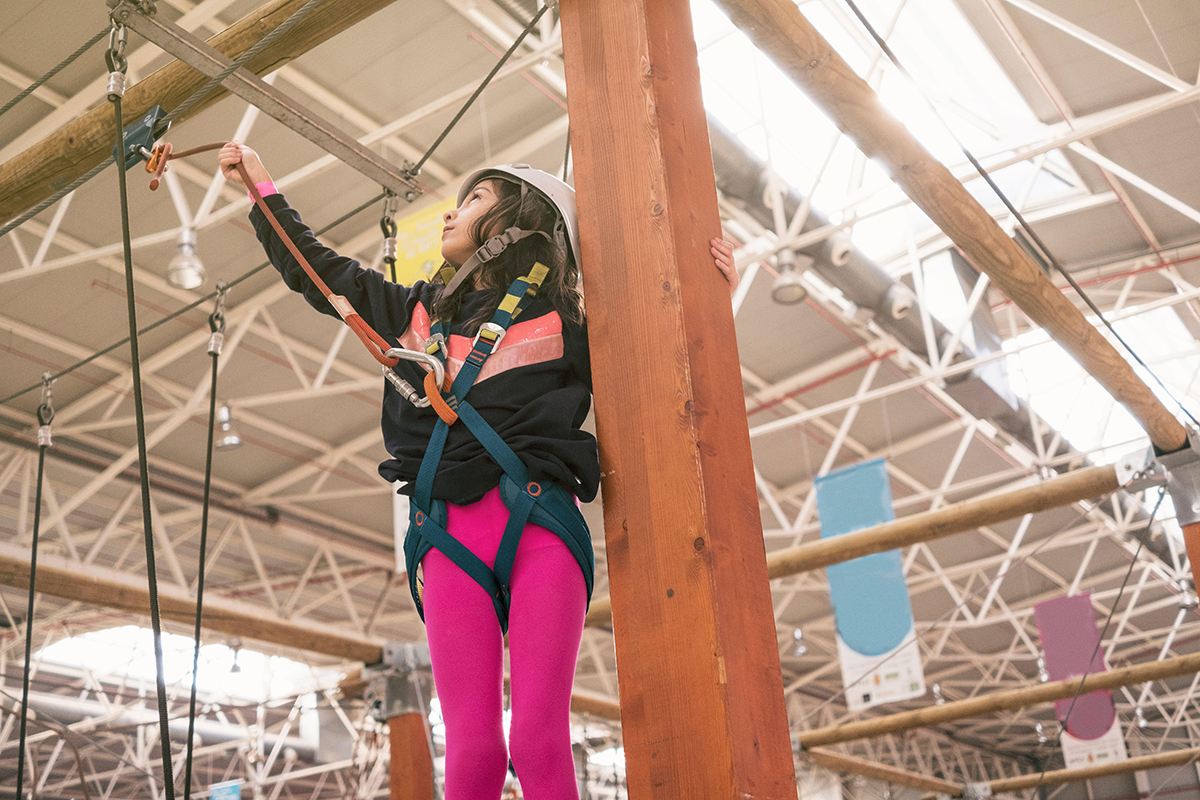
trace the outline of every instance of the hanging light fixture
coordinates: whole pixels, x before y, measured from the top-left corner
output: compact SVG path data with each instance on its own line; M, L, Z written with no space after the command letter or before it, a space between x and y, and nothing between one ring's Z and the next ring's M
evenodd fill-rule
M1046 665L1044 657L1039 656L1037 659L1038 677L1040 682L1045 683L1049 681L1050 677Z
M810 256L798 254L793 250L782 250L777 254L778 274L771 290L772 299L777 303L785 305L793 305L802 302L806 299L808 292L801 279L801 275L812 266L813 260Z
M802 631L799 627L794 630L794 643L793 656L799 656L803 655L807 652L807 648L803 641Z
M220 432L215 441L214 448L218 451L227 451L235 449L242 444L242 440L233 427L231 410L228 404L222 404L217 410L217 420Z
M166 277L169 283L174 287L187 290L198 288L206 281L206 272L200 260L195 254L197 239L195 230L190 228L182 228L177 246L178 253L168 264Z
M1043 724L1039 722L1035 726L1035 730L1037 735L1039 744L1046 743L1048 739L1044 732Z

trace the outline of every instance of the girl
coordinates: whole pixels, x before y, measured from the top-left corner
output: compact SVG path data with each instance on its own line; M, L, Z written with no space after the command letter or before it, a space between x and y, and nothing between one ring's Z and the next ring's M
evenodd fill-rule
M579 247L573 190L554 177L524 165L505 165L476 172L462 184L457 208L446 213L441 250L445 262L434 282L402 287L321 245L274 187L256 153L233 142L220 151L224 177L242 184L236 165L241 162L270 209L317 273L389 342L438 355L445 363L460 419L448 422L432 409L409 405L390 384L385 384L382 427L390 459L380 464L379 473L412 497L412 523L404 543L414 600L425 621L435 684L446 726L446 800L499 799L510 757L528 800L578 799L569 728L569 704L593 569L591 544L576 503L594 500L600 479L596 440L580 428L590 407L591 378L583 303L578 281ZM320 312L337 316L256 206L249 216L270 259L288 284ZM504 631L508 630L512 715L507 749L501 724ZM715 238L710 247L718 268L736 286L731 244ZM423 386L424 368L404 360L394 370L414 386Z

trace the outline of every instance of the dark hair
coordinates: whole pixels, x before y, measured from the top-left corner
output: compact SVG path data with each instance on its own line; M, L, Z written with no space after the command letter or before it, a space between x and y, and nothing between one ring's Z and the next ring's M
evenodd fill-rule
M513 281L527 274L536 261L548 267L547 276L538 290L538 297L545 299L565 321L580 325L584 317L583 298L579 286L579 273L564 227L560 236L561 246L555 242L555 228L560 216L556 208L539 192L531 188L522 191L522 184L502 178L483 178L493 182L498 200L474 221L467 232L477 248L486 240L489 231L492 235L511 227L545 232L547 236L534 235L510 245L499 255L478 267L472 276L476 287L492 292L482 310L465 323L466 333L473 333L493 315ZM432 315L437 320L451 321L458 315L465 292L464 286L447 298L443 286L433 300Z

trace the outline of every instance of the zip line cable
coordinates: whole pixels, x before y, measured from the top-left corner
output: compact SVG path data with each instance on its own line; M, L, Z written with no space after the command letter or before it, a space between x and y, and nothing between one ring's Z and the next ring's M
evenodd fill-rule
M163 765L163 778L166 800L175 800L174 783L162 644L162 631L158 595L148 473L145 419L141 379L127 186L125 168L120 163L117 168L127 302L132 380L141 491L145 553L156 671L156 688L159 719L160 748ZM116 130L116 152L125 153L125 140L121 101L124 90L124 55L110 50L109 59L111 70L108 98L113 105Z
M325 0L310 0L306 4L239 57L223 71L212 78L169 113L159 124L163 132L176 119L190 109L216 86L301 20L314 8ZM43 211L105 169L113 159L107 156L103 161L85 174L38 205L0 228L1 237ZM105 29L103 33L99 34L85 47L69 58L73 60L111 29ZM60 65L56 70L66 66L68 61ZM35 85L26 91L33 91ZM19 97L9 103L15 103Z
M1071 700L1067 713L1061 723L1058 738L1060 750L1062 749L1062 737L1068 734L1067 726L1078 699L1083 693L1086 681L1112 619L1142 550L1145 539L1149 536L1156 515L1166 495L1166 487L1160 487L1159 496L1152 511L1143 537L1139 538L1138 547L1130 561L1129 568L1121 584L1116 598L1112 604L1088 663L1088 672L1083 675L1078 688ZM1047 771L1044 766L1033 789L1032 795L1037 796L1037 792L1044 780Z
M534 16L493 68L434 142L421 157L408 171L415 176L433 153L457 124L476 99L480 96L490 82L537 24L550 6L544 4Z
M169 112L161 123L164 129L189 110L207 94L264 49L302 20L309 13L325 0L309 0L291 16L243 53L221 72L211 78L179 104L176 108Z
M22 684L22 695L20 716L18 760L16 778L16 797L22 798L27 734L28 702L32 655L32 631L35 601L35 588L45 456L47 448L51 446L51 422L54 416L52 401L52 378L48 372L43 375L42 401L37 411L39 424L38 435L38 462L32 534L27 611L25 624L24 662Z
M216 298L218 291L213 291L154 322L138 330L138 335L145 335L158 327L179 317ZM128 336L53 374L54 379L65 376L123 346L130 341ZM314 232L314 235L319 236L340 225L366 210L385 197L381 192L372 198ZM225 284L227 291L247 280L270 266L270 261L266 261ZM38 388L41 384L37 383L20 390L0 400L1 406Z
M1071 274L1058 260L1016 207L996 183L991 175L966 146L941 115L924 89L906 69L891 48L867 19L854 0L845 0L848 6L877 44L901 74L917 89L931 111L954 140L962 153L1005 206L1024 232L1035 245L1044 257L1067 281L1072 288L1115 338L1166 394L1195 425L1200 426L1200 421L1190 412L1124 338L1117 331Z
M198 559L198 567L193 657L185 764L184 800L190 800L193 763L195 722L205 580L213 449L219 360L224 340L225 323L224 310L228 288L222 283L217 285L217 297L214 309L209 318L210 336L208 351L211 357L211 379L209 393L209 407L201 522Z
M444 131L410 170L415 175L466 112L471 104L487 86L550 6L543 6L538 13L493 69L483 80L480 85ZM73 184L30 212L0 229L1 236L51 205L61 197L95 175L112 161L108 159ZM139 330L138 334L145 334L166 323L216 298L218 293L214 291ZM129 341L127 337L53 374L54 379L60 378L117 349ZM319 236L348 220L387 197L387 192L381 192L358 207L313 233ZM227 284L227 289L231 289L269 266L271 262L265 261ZM36 383L0 399L0 405L5 405L17 398L37 389L41 383ZM297 15L314 5L322 0L312 0L296 12ZM289 23L290 19L279 27Z
M91 38L65 59L31 84L0 108L0 116L2 116L12 108L76 60L112 31L109 26L105 26Z

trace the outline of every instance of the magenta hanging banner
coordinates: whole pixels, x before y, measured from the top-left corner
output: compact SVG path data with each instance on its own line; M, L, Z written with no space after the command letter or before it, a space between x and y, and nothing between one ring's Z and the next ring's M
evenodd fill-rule
M1064 680L1106 671L1103 649L1099 647L1100 637L1089 593L1064 597L1036 604L1034 612L1041 639L1047 673L1051 680ZM1123 760L1126 754L1110 691L1100 690L1085 693L1074 700L1068 698L1056 702L1056 716L1066 730L1063 745L1065 754L1072 750L1078 753L1080 766L1097 762Z

